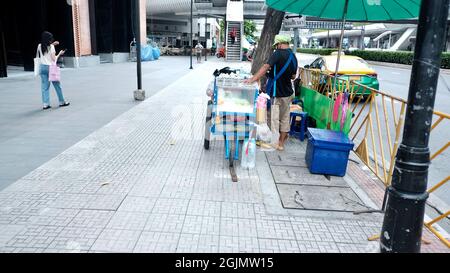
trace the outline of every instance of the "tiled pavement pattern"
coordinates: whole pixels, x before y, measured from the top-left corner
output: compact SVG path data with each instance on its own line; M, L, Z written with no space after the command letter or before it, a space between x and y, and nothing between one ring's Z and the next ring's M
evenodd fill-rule
M209 81L211 72L221 63L208 62L146 101L127 112L69 149L0 192L0 251L5 252L269 252L378 252L378 242L367 242L367 237L380 232L380 217L365 216L348 218L338 214L316 214L299 215L288 213L278 215L268 212L267 207L273 205L268 203L263 193L261 179L256 168L249 171L238 168L239 182L232 184L226 162L223 157L223 143L219 140L213 141L209 151L203 151L203 128L206 100L204 92Z

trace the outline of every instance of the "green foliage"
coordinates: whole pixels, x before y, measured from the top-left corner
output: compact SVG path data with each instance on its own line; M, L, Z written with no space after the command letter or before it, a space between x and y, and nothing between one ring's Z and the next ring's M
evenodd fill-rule
M413 61L414 53L405 51L372 51L360 50L356 50L345 54L349 55L358 56L364 59L364 60L381 62L385 62L403 64L411 65Z
M307 48L300 48L296 51L300 53L311 54L327 56L325 55L331 55L332 52L338 51L338 49L325 49Z
M249 37L254 38L254 32L256 32L256 25L253 20L245 20L244 23L244 35L248 36Z
M442 55L442 59L441 68L450 69L450 52L444 52Z
M348 55L358 56L362 58L367 61L372 61L394 63L401 64L412 65L414 56L414 52L406 51L380 51L360 50L356 50L348 53L346 50L345 54ZM317 49L301 48L297 50L300 53L322 55L329 55L333 52L339 51L336 49ZM442 59L441 68L450 69L450 52L442 52Z
M219 22L220 30L220 40L223 41L225 40L225 20L221 19Z

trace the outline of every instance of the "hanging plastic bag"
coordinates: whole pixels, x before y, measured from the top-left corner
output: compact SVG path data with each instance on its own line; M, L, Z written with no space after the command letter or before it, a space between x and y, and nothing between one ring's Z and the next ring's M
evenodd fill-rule
M272 133L270 129L266 123L258 125L256 125L257 131L257 140L267 143L271 143L272 139Z
M214 80L210 82L208 86L206 92L206 94L208 97L212 97L214 92Z
M267 103L270 99L270 98L267 94L263 93L262 93L258 96L256 104L257 108L257 118L256 116L257 123L262 124L267 122Z
M341 122L340 126L340 130L342 131L347 117L347 114L349 106L348 102L349 98L349 93L345 91L344 96L342 103L343 107L342 108Z
M254 138L252 138L244 141L243 149L242 150L241 163L241 167L245 169L251 169L255 168L256 162L256 142Z
M333 115L332 116L333 122L337 122L339 117L339 113L340 107L342 103L343 95L343 93L340 93L337 97L334 103Z

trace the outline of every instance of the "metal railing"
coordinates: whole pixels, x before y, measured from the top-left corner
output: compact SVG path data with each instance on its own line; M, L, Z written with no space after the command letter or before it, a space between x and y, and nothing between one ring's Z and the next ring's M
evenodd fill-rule
M349 132L349 136L355 144L354 152L376 177L382 181L387 188L391 183L396 157L403 131L407 101L403 99L363 85L353 81L349 81L333 77L314 70L306 69L300 69L302 86L316 91L330 99L330 116L335 97L340 93L349 92L349 110L353 116ZM444 128L450 125L450 114L434 111L434 121L431 127L431 134L437 127ZM432 225L450 215L450 210L437 217L424 225L437 236L446 246L450 247L449 239L441 235ZM430 156L431 163L437 162L442 154L450 147L450 138L446 133L443 145L438 147ZM427 191L431 194L438 190L450 180L449 175Z

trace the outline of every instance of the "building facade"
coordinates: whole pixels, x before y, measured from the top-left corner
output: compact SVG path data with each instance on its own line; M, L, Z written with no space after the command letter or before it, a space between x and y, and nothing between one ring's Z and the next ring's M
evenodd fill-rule
M130 49L130 44L135 36L135 29L136 8L135 1L109 0L35 0L24 3L20 1L4 1L0 10L0 77L7 77L8 66L22 67L26 72L34 69L33 59L43 31L50 31L60 43L57 50L68 49L63 59L64 65L71 67L79 67L108 62L117 62L127 60ZM144 43L146 39L146 16L147 0L140 0L141 26L141 36Z

